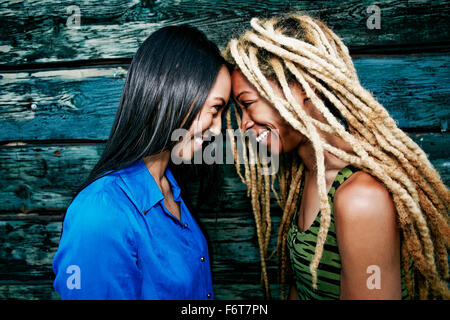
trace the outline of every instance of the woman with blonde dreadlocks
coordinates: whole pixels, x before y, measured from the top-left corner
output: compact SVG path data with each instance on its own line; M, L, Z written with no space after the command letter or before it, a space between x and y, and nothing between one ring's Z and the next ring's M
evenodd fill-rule
M450 193L422 150L399 128L388 113L360 83L347 48L336 34L321 22L307 15L291 15L269 19L251 19L251 28L238 39L231 40L224 55L235 67L232 77L233 96L240 110L235 110L238 124L243 130L252 132L260 144L266 144L272 153L280 154L280 169L276 175L261 175L267 167L255 154L249 143L243 150L245 173L241 175L236 146L233 142L237 172L248 188L255 217L262 267L262 281L266 296L270 296L266 264L269 257L267 250L271 231L270 206L270 189L274 192L283 214L277 240L277 253L281 271L282 298L286 298L284 290L288 270L291 274L292 282L289 299L359 299L450 298L447 282L449 273L447 255L450 233L448 212ZM277 178L279 186L279 194L273 186ZM231 129L231 116L227 113L228 125Z

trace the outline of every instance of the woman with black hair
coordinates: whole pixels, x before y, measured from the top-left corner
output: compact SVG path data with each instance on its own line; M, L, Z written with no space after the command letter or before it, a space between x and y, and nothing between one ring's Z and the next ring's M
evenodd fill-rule
M148 37L137 51L130 65L114 123L103 154L82 186L66 212L60 244L53 261L53 269L55 273L54 287L63 299L213 299L210 265L207 242L198 224L191 214L180 195L180 188L169 167L169 162L174 156L186 160L191 159L196 151L201 151L204 139L221 133L221 116L229 98L230 90L230 75L217 47L195 28L184 25L161 28ZM172 135L176 129L186 129L182 141L172 141Z

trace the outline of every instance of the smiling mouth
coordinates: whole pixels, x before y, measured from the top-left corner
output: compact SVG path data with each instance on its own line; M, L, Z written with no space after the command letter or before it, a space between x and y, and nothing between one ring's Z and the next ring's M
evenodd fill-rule
M199 145L197 146L201 146L203 143L203 139L202 137L198 137L198 136L194 138L194 144Z
M210 134L212 133L207 130L200 133L195 134L193 138L194 144L196 147L200 147L207 143L207 144L215 140L210 140L213 139L214 139L214 135L212 135Z
M256 140L258 143L265 139L270 132L270 130L266 129L262 131L256 138Z

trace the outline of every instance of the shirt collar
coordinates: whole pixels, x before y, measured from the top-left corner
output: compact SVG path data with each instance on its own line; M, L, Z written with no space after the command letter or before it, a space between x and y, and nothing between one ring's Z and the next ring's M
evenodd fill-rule
M141 213L145 214L159 202L165 198L158 186L153 177L148 170L143 160L141 158L131 165L119 171L120 183L122 189ZM166 168L165 175L170 184L175 201L179 201L181 191L169 168Z
M169 182L171 186L171 188L173 195L175 201L180 201L180 198L181 190L178 184L168 166L165 171L165 175Z

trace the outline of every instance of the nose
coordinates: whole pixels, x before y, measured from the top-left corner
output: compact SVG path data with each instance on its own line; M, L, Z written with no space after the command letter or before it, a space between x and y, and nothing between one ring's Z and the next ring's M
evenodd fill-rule
M213 122L209 130L212 134L213 136L217 136L221 134L222 122L222 121L221 117L215 117L217 118L213 119Z
M244 132L251 128L255 124L249 117L246 112L243 112L241 121L241 125L242 129Z

